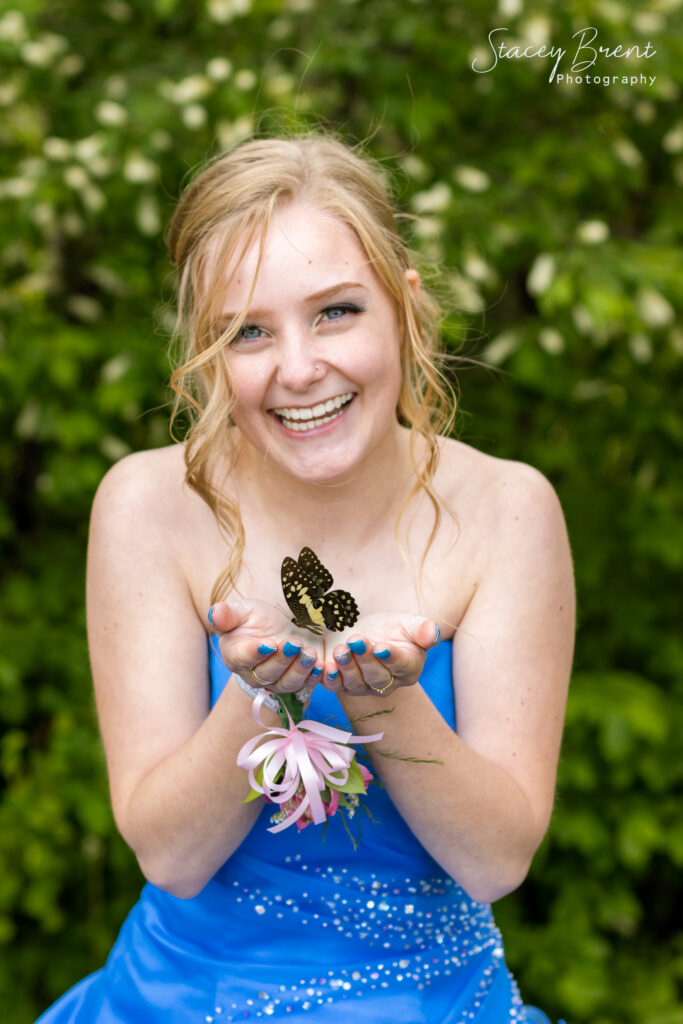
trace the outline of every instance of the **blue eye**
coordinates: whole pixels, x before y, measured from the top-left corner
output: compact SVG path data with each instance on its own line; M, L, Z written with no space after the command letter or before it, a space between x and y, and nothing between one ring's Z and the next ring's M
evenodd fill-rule
M329 320L337 320L349 313L354 314L364 312L361 308L354 304L348 303L328 307L323 311L323 315Z
M246 324L241 328L237 337L247 340L254 340L260 337L262 333L261 329L255 325Z

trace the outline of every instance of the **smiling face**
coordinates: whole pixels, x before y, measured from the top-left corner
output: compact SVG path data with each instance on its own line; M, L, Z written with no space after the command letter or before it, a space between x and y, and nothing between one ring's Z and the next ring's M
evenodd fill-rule
M333 215L301 203L293 203L274 214L266 238L252 297L248 298L259 258L257 243L247 251L227 291L222 316L227 324L249 304L248 316L236 339L225 349L225 360L236 399L232 418L251 447L290 474L311 483L338 482L392 450L401 429L395 416L401 378L398 323L394 301L373 271L353 230Z

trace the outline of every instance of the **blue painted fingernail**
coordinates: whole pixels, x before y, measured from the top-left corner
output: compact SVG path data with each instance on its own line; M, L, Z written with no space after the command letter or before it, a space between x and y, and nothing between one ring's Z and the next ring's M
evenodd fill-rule
M315 655L306 654L304 651L300 655L298 660L300 665L304 667L308 667L314 664L316 659Z
M257 650L259 654L264 655L269 655L275 653L276 648L271 647L264 643L263 643L258 646Z
M287 641L284 645L283 650L283 654L287 657L293 657L294 655L299 653L301 649L301 645L295 645Z
M328 673L328 679L336 679L339 674L338 670L336 669Z
M311 674L315 677L320 677L322 674L322 669L317 666L315 666L315 667L311 669Z
M339 664L346 665L350 664L351 658L351 652L347 650L339 654L334 654L335 659Z
M433 643L435 645L440 641L441 633L440 629L438 625L439 624L435 624L436 628L436 637Z
M208 612L208 620L212 626L213 625L214 625L212 614L215 604L210 607L210 608Z
M367 649L365 643L361 640L350 640L347 642L349 647L353 652L354 654L358 654L360 655L365 653Z
M380 651L374 651L372 652L374 656L382 660L386 660L391 657L391 653L389 649L385 649Z

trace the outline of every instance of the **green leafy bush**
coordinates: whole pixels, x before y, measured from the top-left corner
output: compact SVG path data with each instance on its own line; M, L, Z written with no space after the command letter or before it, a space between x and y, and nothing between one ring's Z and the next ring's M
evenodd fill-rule
M2 269L0 356L0 540L3 570L0 604L0 999L7 1024L26 1024L73 982L101 964L141 881L136 864L114 829L92 703L83 618L83 578L88 511L95 487L108 466L126 452L168 442L166 337L171 280L161 233L185 175L208 155L253 130L328 124L363 140L394 177L409 234L427 263L441 265L443 286L453 301L443 335L463 356L461 437L495 455L531 462L551 477L566 511L576 561L579 602L578 646L554 820L525 887L497 905L511 963L526 999L576 1024L681 1024L683 827L680 816L683 651L676 600L683 553L680 510L681 370L683 332L675 317L683 294L682 226L683 130L679 107L683 43L677 3L585 0L562 8L514 0L493 4L383 0L329 4L312 0L50 0L21 0L0 14L0 261ZM501 61L492 73L476 75L470 65L493 27L508 26L513 37L563 43L589 24L607 45L653 42L652 85L568 86L548 82L548 61ZM628 65L604 61L610 73Z

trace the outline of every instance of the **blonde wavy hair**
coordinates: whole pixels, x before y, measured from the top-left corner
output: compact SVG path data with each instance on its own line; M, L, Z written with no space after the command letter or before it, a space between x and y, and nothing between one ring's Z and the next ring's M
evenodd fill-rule
M171 420L172 437L177 416L183 411L190 421L185 438L186 483L211 507L220 529L232 544L228 564L214 583L211 600L215 602L235 588L244 550L244 529L237 504L215 486L217 461L229 451L232 465L236 453L229 436L235 399L222 355L245 322L249 305L227 326L220 324L223 299L247 250L258 243L257 269L251 287L251 298L270 222L279 207L300 200L338 218L354 231L372 267L396 303L400 329L402 379L396 412L399 423L410 428L410 459L416 477L396 522L396 538L404 557L398 530L406 508L421 490L427 495L434 512L434 521L420 568L439 528L443 503L432 486L439 459L439 435L452 432L456 405L455 392L440 367L438 329L439 305L423 288L414 295L405 273L415 264L397 229L397 217L380 169L371 160L328 134L314 133L290 138L254 138L213 159L184 190L166 234L169 253L177 272L177 316L173 340L180 349L179 364L170 377L175 396ZM425 442L418 453L418 437Z

